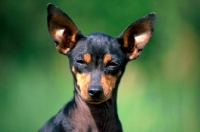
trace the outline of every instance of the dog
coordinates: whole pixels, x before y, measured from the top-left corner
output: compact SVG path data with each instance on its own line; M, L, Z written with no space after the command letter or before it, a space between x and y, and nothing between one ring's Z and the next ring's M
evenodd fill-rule
M156 19L156 13L151 13L137 20L128 26L119 36L115 38L105 34L97 32L84 36L69 16L57 7L52 4L47 4L47 18L48 30L56 46L56 49L62 54L66 55L69 59L70 69L73 76L74 84L74 97L53 117L38 131L41 132L122 132L122 126L119 119L117 111L117 91L120 80L125 70L126 65L129 61L137 58L141 53L146 44L147 44L152 36Z

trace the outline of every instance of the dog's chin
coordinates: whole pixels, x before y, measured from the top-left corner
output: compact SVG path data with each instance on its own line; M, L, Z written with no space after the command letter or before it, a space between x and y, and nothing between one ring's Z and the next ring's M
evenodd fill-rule
M87 103L96 105L99 104L100 104L106 101L107 100L100 100L92 99L88 99L90 100L85 100Z
M110 99L110 95L109 97L104 96L99 98L92 98L88 96L81 96L81 97L86 103L91 104L95 104L93 105L98 104L100 104L105 102Z
M96 105L99 104L103 103L105 101L87 101L87 103Z

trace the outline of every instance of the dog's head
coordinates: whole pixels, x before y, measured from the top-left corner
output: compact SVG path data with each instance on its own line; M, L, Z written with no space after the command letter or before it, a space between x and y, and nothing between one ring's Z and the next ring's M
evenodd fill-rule
M75 82L76 92L80 95L82 99L89 103L94 104L98 104L106 101L110 99L116 92L119 81L124 71L126 64L129 60L134 60L140 55L143 48L147 44L151 37L153 33L156 16L154 12L137 20L130 25L116 38L110 36L102 33L94 33L84 36L67 14L63 12L57 7L49 3L47 7L48 17L47 15L48 29L50 34L56 44L56 48L61 54L68 55L70 62L70 66Z

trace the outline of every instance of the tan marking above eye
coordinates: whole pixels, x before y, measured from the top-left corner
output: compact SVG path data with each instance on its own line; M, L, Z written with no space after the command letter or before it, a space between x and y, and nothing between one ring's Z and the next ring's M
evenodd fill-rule
M91 55L87 53L83 55L83 59L86 63L90 63L91 61Z
M105 54L103 60L104 64L106 64L112 60L112 58L110 54L106 54L106 56Z

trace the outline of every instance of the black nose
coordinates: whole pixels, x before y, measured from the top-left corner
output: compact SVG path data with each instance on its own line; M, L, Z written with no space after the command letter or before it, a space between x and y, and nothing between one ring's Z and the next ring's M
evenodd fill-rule
M103 93L103 90L101 86L90 86L88 89L88 93L90 97L95 98L100 98Z

